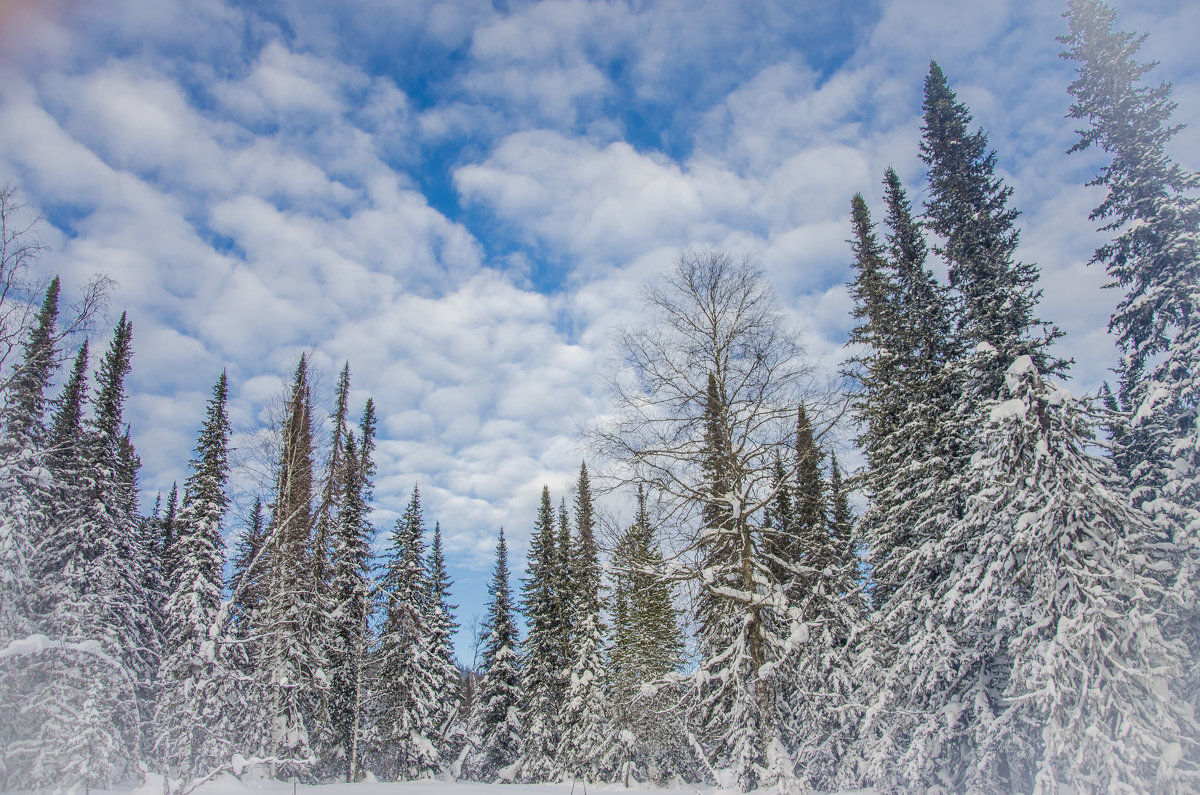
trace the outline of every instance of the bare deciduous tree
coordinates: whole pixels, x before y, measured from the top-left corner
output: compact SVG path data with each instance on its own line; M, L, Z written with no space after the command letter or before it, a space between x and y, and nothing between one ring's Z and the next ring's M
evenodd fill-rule
M20 200L20 190L12 184L0 185L0 401L6 399L10 388L20 373L20 365L13 365L13 352L20 346L36 316L41 295L47 283L32 279L30 271L33 264L47 249L36 234L40 217L30 215L28 206ZM108 294L114 283L108 276L99 275L92 278L67 313L58 315L62 319L51 341L59 363L70 355L58 345L62 340L77 333L90 331L95 320L106 311Z
M758 785L768 760L774 723L768 671L794 647L795 627L802 619L789 605L779 568L800 573L797 561L773 561L762 540L773 531L761 518L776 493L773 467L778 460L792 461L797 406L802 403L818 414L831 414L837 400L831 392L819 389L814 371L778 309L773 292L751 263L717 251L683 253L673 273L644 293L652 318L646 326L618 331L619 361L609 380L614 406L611 413L587 429L593 448L610 463L607 485L641 484L658 496L665 510L664 523L673 533L672 577L687 581L697 594L695 609L700 631L700 667L690 678L695 726L726 726L716 733L699 731L694 748L716 769L733 770L736 779L720 783L749 789ZM719 711L721 720L707 720Z

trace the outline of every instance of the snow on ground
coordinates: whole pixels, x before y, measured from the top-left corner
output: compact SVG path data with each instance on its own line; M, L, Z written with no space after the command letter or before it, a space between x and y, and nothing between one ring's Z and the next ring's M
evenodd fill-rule
M590 793L622 793L626 795L663 795L667 793L691 793L701 795L733 795L736 790L682 784L664 789L636 783L627 789L619 784L586 784L582 782L551 784L491 784L463 781L422 780L407 782L362 782L353 784L299 785L295 788L296 795L586 795ZM194 790L195 795L292 795L293 784L269 780L246 783L226 775ZM92 795L162 795L162 778L151 775L143 786L133 789L109 791L92 790ZM802 791L798 786L755 789L756 795L791 795ZM870 795L872 790L856 790L857 795Z

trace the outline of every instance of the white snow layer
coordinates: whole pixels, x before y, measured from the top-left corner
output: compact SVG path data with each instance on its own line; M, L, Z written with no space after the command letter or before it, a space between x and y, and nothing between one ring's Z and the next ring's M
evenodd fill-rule
M579 781L554 784L492 784L475 782L428 779L419 781L393 782L365 781L353 784L299 785L295 788L296 795L563 795L593 793L623 793L627 795L661 795L675 792L698 793L702 795L731 795L739 791L714 787L699 787L688 785L660 788L635 782L628 789L618 783L596 784ZM292 795L293 783L272 780L241 781L226 774L193 790L196 795ZM163 782L161 776L149 775L142 787L113 790L92 790L93 795L163 795ZM753 795L790 795L801 790L783 785L779 787L765 787L753 791ZM874 789L846 791L843 795L873 795Z

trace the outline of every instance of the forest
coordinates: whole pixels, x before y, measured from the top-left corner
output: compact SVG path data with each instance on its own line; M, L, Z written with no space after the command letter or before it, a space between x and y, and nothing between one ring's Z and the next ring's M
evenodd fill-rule
M219 373L199 428L186 482L143 511L124 385L134 363L134 319L123 314L95 367L87 338L113 289L103 277L84 287L82 301L63 307L59 279L35 285L27 276L40 251L12 186L0 192L0 789L110 789L162 775L167 793L185 793L223 774L315 783L440 778L489 782L585 781L896 792L1193 792L1200 788L1200 417L1200 177L1174 160L1171 85L1152 83L1140 36L1114 29L1115 12L1099 0L1070 0L1062 55L1076 66L1070 114L1081 126L1071 151L1101 151L1103 200L1081 224L1100 225L1107 237L1092 258L1121 296L1109 328L1121 355L1113 386L1084 396L1068 390L1070 340L1039 312L1039 266L1020 260L1018 213L988 140L936 61L925 76L919 152L928 180L920 206L889 167L879 223L861 193L849 198L854 328L842 381L822 380L753 259L710 248L682 251L673 272L646 285L643 325L615 330L609 410L581 431L588 458L563 496L543 488L522 579L512 580L504 529L499 529L477 661L457 659L452 639L459 622L439 522L425 516L418 485L394 527L374 526L376 402L351 406L351 363L339 372L332 407L316 405L311 363L299 357L272 436L272 476L243 527L233 527L228 375ZM602 528L600 499L626 502L632 523ZM843 468L832 440L841 430L853 437L860 466Z

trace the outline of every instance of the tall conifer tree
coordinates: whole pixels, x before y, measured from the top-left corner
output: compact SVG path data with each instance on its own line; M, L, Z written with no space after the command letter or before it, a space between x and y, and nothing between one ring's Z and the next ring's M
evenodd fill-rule
M429 775L439 770L439 752L436 746L438 706L436 702L440 671L435 668L429 624L431 589L424 563L423 518L418 487L414 486L411 498L391 537L380 585L386 600L385 611L376 652L376 679L378 683L379 741L384 773L394 780L414 779Z
M1003 367L1021 355L1029 354L1043 372L1060 372L1064 364L1051 357L1046 348L1062 332L1034 316L1041 291L1036 288L1038 271L1035 265L1016 261L1019 233L1015 225L1019 212L1007 205L1013 190L995 175L996 157L983 130L971 131L972 118L966 106L958 101L938 63L931 62L924 88L921 158L929 169L929 197L924 208L928 227L945 241L935 248L948 264L951 285L957 297L956 334L960 347L967 351L984 342L996 349L998 372L983 374L985 398L995 396L1002 381Z
M52 462L59 477L58 507L52 532L39 547L35 575L39 585L35 606L40 631L57 643L56 650L37 662L46 669L35 677L44 684L30 699L30 711L41 716L28 758L31 779L38 787L50 783L108 787L136 775L149 709L144 700L157 663L157 647L150 622L149 601L137 543L137 525L130 509L136 505L129 467L132 458L123 449L124 382L130 368L132 328L122 314L98 374L94 418L86 424L81 422L86 351L82 350L56 413L52 443L57 449Z
M4 518L0 523L0 647L11 639L24 636L29 631L28 612L30 557L48 522L52 497L39 473L44 465L46 391L55 366L54 328L58 312L59 281L56 277L47 289L37 321L23 342L23 357L7 393L8 403L2 412L4 435L0 439L0 513Z
M601 617L603 602L600 591L601 569L595 537L594 508L586 463L582 463L576 486L575 521L577 534L569 562L570 580L574 597L566 627L570 632L569 671L561 716L562 731L557 756L565 774L595 781L610 777L619 763L621 745L614 731L609 696L608 670L605 663L604 628Z
M436 523L426 563L427 577L430 589L428 622L429 626L431 657L434 668L435 707L433 724L437 731L439 747L445 749L452 728L451 724L457 716L461 697L461 675L454 659L453 636L458 627L453 615L457 606L450 603L452 582L447 571L444 556L440 523ZM457 732L461 738L461 727Z
M208 774L227 761L236 748L228 688L233 683L219 641L218 617L222 600L224 552L221 524L229 502L225 490L229 475L228 450L230 427L227 415L228 376L224 371L215 385L191 465L193 471L186 484L178 531L172 544L171 557L176 561L168 587L164 612L164 659L159 675L158 703L156 712L157 754L169 776L186 782Z
M1099 0L1071 0L1066 16L1070 32L1059 39L1067 48L1062 57L1078 62L1078 76L1069 89L1074 98L1069 116L1087 122L1070 153L1095 147L1112 157L1089 184L1107 189L1103 200L1091 214L1113 238L1095 251L1091 262L1101 264L1123 294L1109 324L1124 354L1119 365L1121 404L1132 420L1115 443L1117 464L1133 482L1136 503L1149 506L1162 533L1176 543L1178 572L1173 587L1178 616L1169 632L1182 634L1193 662L1187 669L1189 700L1200 715L1200 547L1200 277L1200 201L1196 196L1200 175L1178 164L1166 149L1182 126L1171 122L1176 107L1170 83L1146 84L1155 62L1139 62L1137 55L1147 36L1115 30L1116 11Z
M567 662L564 656L562 587L565 573L562 568L560 534L557 530L548 487L544 487L528 554L527 574L522 584L522 609L529 630L522 646L521 721L523 742L520 775L526 781L547 781L557 777L559 770L556 757L560 729L558 712L565 691Z
M520 660L517 653L518 637L513 615L513 604L510 590L506 543L501 529L497 546L495 567L489 589L490 600L484 627L483 678L471 724L471 735L474 739L474 747L467 760L466 768L471 778L482 781L513 780L521 742L519 710L521 682Z
M4 435L0 439L0 628L0 648L33 632L32 607L36 583L29 574L36 547L43 539L52 519L55 494L44 474L46 462L45 395L55 364L54 328L58 310L59 280L55 278L48 287L36 324L23 342L23 358L7 392L8 403L3 412ZM22 770L9 770L4 750L27 737L30 727L21 712L24 701L29 697L29 683L24 673L24 660L15 659L0 660L0 786L21 781Z
M612 558L612 643L610 655L610 681L616 727L629 735L623 745L618 773L627 785L631 778L663 782L673 775L692 775L690 754L675 707L679 694L664 680L682 668L684 645L661 552L656 544L643 489L638 487L635 521L618 539ZM643 691L643 685L655 685L652 695Z
M330 706L335 741L348 783L357 780L367 744L363 742L366 729L367 659L371 639L370 624L373 605L370 574L371 544L374 532L369 520L370 504L375 467L372 458L374 443L373 401L368 401L360 427L362 442L357 442L353 430L347 430L342 442L344 458L340 480L343 491L339 504L332 559L331 584L334 606L330 621L333 633L330 655L331 683Z

